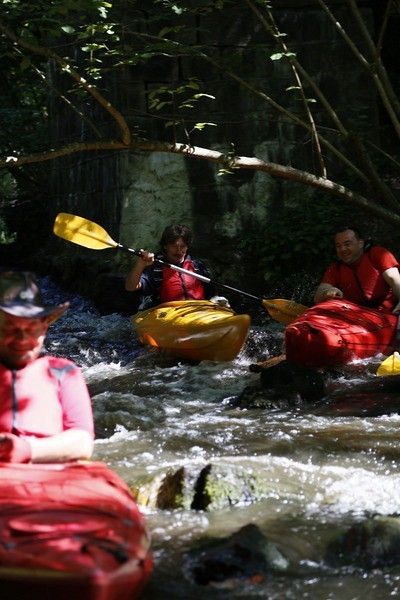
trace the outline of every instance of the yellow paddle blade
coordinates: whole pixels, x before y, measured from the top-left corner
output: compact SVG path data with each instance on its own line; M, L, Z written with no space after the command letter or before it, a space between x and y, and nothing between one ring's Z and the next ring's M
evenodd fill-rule
M400 375L400 355L398 352L394 352L391 356L387 357L379 366L376 372L377 375L381 376Z
M275 299L271 300L263 299L262 303L264 307L269 313L271 317L277 321L286 325L289 324L308 309L308 307L290 300L282 299Z
M112 247L117 247L118 245L108 234L105 229L93 222L84 218L74 215L66 213L59 213L55 220L53 231L57 236L71 242L91 249L100 250Z

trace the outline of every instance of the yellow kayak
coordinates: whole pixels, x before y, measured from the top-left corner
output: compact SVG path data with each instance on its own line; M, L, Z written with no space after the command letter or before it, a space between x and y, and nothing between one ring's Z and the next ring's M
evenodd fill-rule
M132 323L138 337L142 343L159 349L179 358L194 360L229 361L234 359L242 348L248 334L250 323L250 317L246 314L237 315L229 308L225 308L206 300L185 300L168 302L138 313L132 317Z

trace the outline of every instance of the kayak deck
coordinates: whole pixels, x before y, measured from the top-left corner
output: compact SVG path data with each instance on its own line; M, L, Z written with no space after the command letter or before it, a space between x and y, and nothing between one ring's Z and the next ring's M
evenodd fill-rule
M317 368L348 363L355 359L362 359L371 357L379 353L390 353L393 349L398 318L392 314L360 306L349 301L338 299L332 299L320 303L312 307L286 327L285 334L285 341L286 357L288 361L312 368Z
M247 337L250 325L250 316L245 314L236 314L231 309L219 306L209 301L204 300L190 300L165 303L132 316L132 323L138 337L142 343L159 349L179 358L198 361L204 360L219 361L229 361L234 359L240 351Z
M101 462L40 465L0 463L0 586L3 598L44 600L51 597L60 600L79 598L86 600L132 600L138 597L152 570L149 535L143 518L126 484Z

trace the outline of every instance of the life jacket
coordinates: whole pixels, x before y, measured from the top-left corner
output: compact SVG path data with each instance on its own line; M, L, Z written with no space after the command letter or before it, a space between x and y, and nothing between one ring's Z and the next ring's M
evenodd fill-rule
M205 298L205 292L203 283L196 278L186 274L181 273L167 266L162 266L162 280L160 286L160 290L159 294L161 303L172 301L190 299L200 300ZM186 257L181 267L189 271L195 272L197 271L195 262L190 257Z
M362 256L359 262L355 265L348 265L340 261L336 265L338 282L338 286L343 292L346 299L361 305L384 310L391 311L396 303L395 297L390 287L383 278L381 273L372 262L368 250Z
M9 432L23 436L47 437L71 428L78 428L87 430L93 435L93 425L92 412L89 394L79 367L69 360L45 355L33 361L21 369L9 369L0 363L0 431Z

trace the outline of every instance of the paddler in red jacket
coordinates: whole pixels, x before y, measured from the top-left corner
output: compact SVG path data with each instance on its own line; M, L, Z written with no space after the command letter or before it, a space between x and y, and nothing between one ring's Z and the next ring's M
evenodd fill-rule
M343 298L363 306L374 308L387 312L400 312L400 282L399 263L393 254L383 247L377 246L367 247L364 239L357 228L352 226L343 226L336 233L334 238L336 251L338 260L330 265L325 272L314 296L315 303L332 298Z
M86 384L79 367L70 360L42 354L43 345L49 325L61 316L68 306L68 302L57 306L43 306L37 282L32 273L8 271L0 273L0 462L32 462L41 463L64 462L90 458L93 450L94 429L91 402Z
M151 252L143 250L142 254L126 278L125 287L127 291L140 291L143 296L148 298L148 302L143 302L141 308L175 300L201 300L209 296L208 292L203 282L188 274L182 274L167 266L157 263L157 258L209 278L208 270L200 260L194 259L187 253L192 239L191 229L184 225L170 225L164 229L160 242L161 251L155 255Z

